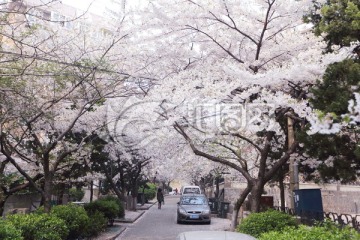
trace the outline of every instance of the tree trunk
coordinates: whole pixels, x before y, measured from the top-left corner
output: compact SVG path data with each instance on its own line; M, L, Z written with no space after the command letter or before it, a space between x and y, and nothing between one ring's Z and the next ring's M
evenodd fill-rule
M51 209L51 204L52 186L52 178L51 173L48 173L44 175L44 190L42 194L43 195L44 203L44 211L47 213L49 213Z
M94 201L93 200L93 196L94 192L93 186L94 184L92 180L90 183L90 202Z
M6 195L2 197L0 201L0 219L1 217L4 213L4 210L6 209L4 209L6 201L10 195Z
M219 179L220 181L219 177L216 177L215 182L216 184L215 185L216 187L214 195L215 195L215 198L218 198L219 196L220 189L219 188Z
M112 175L109 175L106 171L105 174L106 178L110 184L111 189L114 191L118 198L122 200L122 201L126 201L126 198L123 196L125 196L119 189L116 185L111 176Z
M260 212L261 194L262 196L263 190L263 183L262 185L260 181L257 181L254 185L251 191L251 212Z
M246 197L247 197L251 190L251 186L252 185L248 184L244 191L241 194L239 198L236 202L234 208L233 214L231 222L231 231L234 231L238 223L237 219L238 221L239 210L241 206L242 206L245 201Z
M284 180L283 175L281 175L280 179L279 177L279 182L280 198L280 205L281 211L285 212L285 188L283 180Z
M131 211L133 202L132 203L132 199L131 195L127 195L126 198L126 210Z
M132 201L131 208L130 210L132 211L136 211L137 203L138 187L137 183L136 185L135 183L134 185L131 192Z
M56 202L60 205L64 204L63 200L64 198L65 191L66 185L64 183L60 183L62 184L59 184L59 191L57 195L58 197L58 202ZM66 201L65 205L67 203Z
M142 207L145 203L145 187L143 187L142 190L141 204Z
M137 197L132 196L132 200L131 209L129 210L133 211L136 211L137 205Z
M239 210L240 208L237 209L235 206L232 214L231 225L231 231L234 231L236 228L238 224L238 221L237 221L239 217ZM236 207L236 204L235 205Z

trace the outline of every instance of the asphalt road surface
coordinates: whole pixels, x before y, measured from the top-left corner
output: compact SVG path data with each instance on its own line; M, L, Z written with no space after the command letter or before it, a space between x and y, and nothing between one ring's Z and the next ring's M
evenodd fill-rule
M175 240L177 235L182 232L188 231L203 230L226 230L230 229L230 220L221 218L213 217L210 225L206 224L191 223L181 224L176 224L176 215L177 203L179 200L179 196L167 196L165 199L165 205L163 205L161 209L157 209L157 204L154 205L148 210L135 222L126 226L128 228L115 240Z

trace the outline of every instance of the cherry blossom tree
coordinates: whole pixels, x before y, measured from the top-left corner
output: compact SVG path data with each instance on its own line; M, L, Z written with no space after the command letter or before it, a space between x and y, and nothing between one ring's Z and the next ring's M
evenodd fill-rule
M139 188L146 184L149 180L145 170L147 166L150 162L150 158L142 156L140 150L125 148L110 138L104 140L97 136L93 136L89 142L92 146L91 155L91 169L96 172L101 174L104 176L102 180L108 184L110 189L116 194L118 198L126 202L128 202L127 209L135 211L138 192ZM127 196L130 196L130 201L127 201Z
M1 102L1 152L5 158L43 197L45 210L49 212L52 189L56 180L56 174L64 170L69 169L80 160L87 161L85 143L89 135L85 135L80 141L74 137L73 133L85 131L90 134L101 128L105 114L103 103L107 98L122 97L133 93L130 87L126 86L125 81L131 77L142 78L124 72L126 67L118 65L126 53L125 48L119 45L126 43L127 32L114 29L112 36L98 39L92 37L81 29L77 31L71 31L52 25L40 16L33 14L40 21L39 25L27 27L28 22L24 16L31 13L23 3L15 3L9 7L3 19L1 59L2 65L2 80L1 91L2 97L6 95L5 101ZM42 175L43 182L37 182L38 174ZM53 1L45 5L50 5L57 2ZM128 69L131 73L135 69Z
M240 197L237 206L236 211L250 192L253 197L252 210L257 211L259 207L259 200L263 187L287 161L297 148L297 141L288 145L287 132L284 122L288 116L299 122L299 128L304 119L316 119L315 115L305 99L308 87L321 77L327 65L347 55L350 50L346 48L327 55L321 54L325 44L311 32L312 25L303 23L302 18L312 5L310 1L244 1L240 4L234 1L176 1L177 4L160 1L151 1L148 7L142 12L142 16L153 21L141 22L141 26L149 30L145 36L139 36L153 46L143 53L152 60L146 69L159 72L159 78L164 80L147 95L148 99L157 100L162 111L157 111L162 119L161 127L154 127L158 136L174 134L168 127L174 125L175 129L189 145L194 154L215 162L225 164L235 169L247 179L248 186ZM242 122L240 108L249 110L249 118ZM261 113L258 119L256 113L257 109ZM171 142L178 138L173 135ZM250 108L245 108L243 104L248 104ZM155 69L160 64L161 70Z

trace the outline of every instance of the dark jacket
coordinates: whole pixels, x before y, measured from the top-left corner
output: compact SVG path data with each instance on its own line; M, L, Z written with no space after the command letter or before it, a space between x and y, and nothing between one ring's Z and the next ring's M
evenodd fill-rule
M164 201L164 197L162 192L160 191L158 191L157 194L157 201L159 202L163 202Z

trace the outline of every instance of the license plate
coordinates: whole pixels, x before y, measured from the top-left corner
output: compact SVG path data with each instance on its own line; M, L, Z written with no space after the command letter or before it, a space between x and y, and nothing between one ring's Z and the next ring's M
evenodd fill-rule
M190 215L190 219L198 219L199 217L199 215Z

